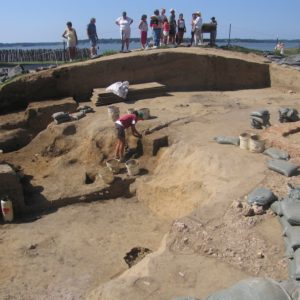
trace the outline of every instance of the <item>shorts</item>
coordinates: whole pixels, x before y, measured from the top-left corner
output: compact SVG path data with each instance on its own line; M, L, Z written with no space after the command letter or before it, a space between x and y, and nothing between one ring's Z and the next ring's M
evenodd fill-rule
M97 43L97 37L96 36L92 36L90 37L89 38L91 47L95 47Z
M141 42L142 44L146 44L147 40L147 31L141 31Z
M67 42L67 46L68 48L72 48L76 47L76 40L68 40Z
M126 29L122 29L120 33L121 35L121 39L124 40L129 39L130 37L131 32L130 28Z
M122 139L126 138L125 137L125 132L124 127L118 124L115 124L116 134L117 138Z
M163 36L167 37L169 35L169 31L163 31Z

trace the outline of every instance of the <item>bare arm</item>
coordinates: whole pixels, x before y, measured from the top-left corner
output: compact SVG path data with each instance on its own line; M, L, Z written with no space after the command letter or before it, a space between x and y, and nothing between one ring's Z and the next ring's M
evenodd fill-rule
M66 34L66 29L62 35L63 38L67 39Z
M76 46L78 43L78 39L77 34L75 28L74 31L76 42Z
M137 130L135 126L136 125L131 125L132 134L136 137L141 138L142 136Z

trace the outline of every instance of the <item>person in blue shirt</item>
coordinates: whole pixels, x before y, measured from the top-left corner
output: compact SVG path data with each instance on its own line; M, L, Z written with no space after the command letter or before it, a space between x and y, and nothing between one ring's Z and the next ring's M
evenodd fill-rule
M90 57L92 58L96 56L97 54L96 46L98 41L98 37L95 22L96 24L96 20L95 18L91 18L90 22L87 26L87 34L90 41L91 48L90 49Z

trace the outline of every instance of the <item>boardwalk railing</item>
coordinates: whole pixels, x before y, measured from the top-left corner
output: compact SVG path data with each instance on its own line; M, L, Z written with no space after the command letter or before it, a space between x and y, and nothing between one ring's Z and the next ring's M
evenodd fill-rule
M70 59L68 50L60 49L32 49L28 50L16 49L9 49L5 50L0 50L0 62L45 62L54 61L52 62L63 61L68 61ZM76 58L83 60L89 58L89 49L85 48L81 49L77 49Z

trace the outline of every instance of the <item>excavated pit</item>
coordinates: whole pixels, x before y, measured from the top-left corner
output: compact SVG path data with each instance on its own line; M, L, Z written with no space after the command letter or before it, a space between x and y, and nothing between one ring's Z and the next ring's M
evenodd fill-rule
M0 92L0 111L5 112L25 108L29 102L66 97L74 97L76 101L90 100L93 88L106 87L114 82L127 80L132 84L152 82L158 82L167 86L168 91L195 91L204 90L219 91L264 88L271 86L269 65L237 58L233 56L225 57L214 51L209 55L204 51L194 52L189 49L177 49L175 50L162 50L158 52L150 51L138 54L134 53L126 55L116 55L100 59L93 62L87 62L80 65L66 66L43 72L39 75L31 75L25 76L7 85L3 86ZM26 87L30 84L30 88Z
M280 98L270 112L274 114L279 104L290 96L269 87L274 82L280 83L278 69L270 74L270 66L259 61L252 62L246 57L222 57L214 51L208 55L203 52L196 54L188 50L164 51L134 55L119 56L45 72L35 81L31 75L2 89L0 95L2 108L10 110L26 105L32 95L28 88L21 94L24 85L31 84L36 93L32 100L41 100L51 97L73 96L77 99L89 94L92 88L104 86L116 80L128 80L133 83L158 81L167 85L172 96L136 101L135 108L148 107L157 118L138 123L138 129L146 131L162 124L169 124L143 138L143 155L139 157L143 172L135 178L128 178L125 172L118 174L111 186L105 185L97 174L114 149L114 132L105 107L98 107L95 114L88 115L80 121L57 125L52 124L36 135L28 145L15 152L2 154L1 160L19 166L27 181L27 204L37 209L56 208L55 213L46 214L34 222L3 225L0 238L6 245L2 257L14 256L14 265L6 261L0 279L4 284L3 295L18 298L43 297L59 299L83 299L89 294L91 299L168 299L181 295L204 296L217 289L229 286L240 279L252 276L268 276L279 280L286 278L286 262L282 259L283 249L279 227L271 214L247 220L238 211L230 208L232 201L243 198L253 188L263 183L283 196L282 179L266 172L264 165L264 157L245 152L235 147L218 145L213 142L213 137L220 134L237 135L249 126L249 113L254 107L267 105L270 98ZM123 257L132 249L150 249L155 251L128 271ZM128 143L132 149L138 148L136 139L130 137ZM133 104L119 103L122 114ZM184 72L173 72L169 77L171 63ZM257 259L257 247L264 253L264 259ZM293 96L288 101L297 106L297 99ZM155 252L162 241L160 252Z

